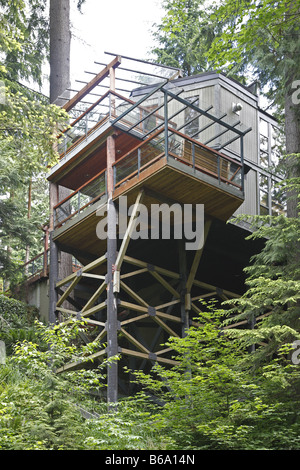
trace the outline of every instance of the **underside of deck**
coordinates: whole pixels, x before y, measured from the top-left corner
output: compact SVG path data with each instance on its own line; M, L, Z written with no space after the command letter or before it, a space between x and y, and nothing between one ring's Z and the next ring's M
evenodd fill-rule
M117 204L120 196L126 196L128 208L134 204L138 191L142 188L146 191L143 203L147 208L150 214L152 204L160 204L167 203L171 205L176 203L183 204L192 204L194 208L196 204L203 204L206 216L226 221L243 202L243 198L238 189L226 187L226 183L219 184L211 177L195 171L186 165L173 159L168 160L164 157L152 165L146 170L126 181L115 190L113 197ZM96 232L97 225L101 219L98 209L107 203L105 196L101 201L89 206L78 215L76 215L54 231L53 239L81 261L84 253L90 256L97 256L106 249L106 241L98 238Z

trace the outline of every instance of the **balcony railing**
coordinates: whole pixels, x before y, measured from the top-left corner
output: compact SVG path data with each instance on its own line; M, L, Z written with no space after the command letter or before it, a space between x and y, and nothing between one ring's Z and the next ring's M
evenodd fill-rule
M58 228L74 217L81 213L86 208L100 200L106 196L106 170L103 170L92 178L91 180L72 193L66 198L55 206L54 207L54 220L55 228Z
M32 278L33 277L38 274L40 274L44 276L44 278L47 274L47 271L49 263L49 250L47 249L41 253L36 256L24 264L23 267L24 276L28 279Z
M194 170L195 174L205 174L215 179L219 184L224 183L237 189L243 192L242 164L224 155L205 146L173 129L169 129L168 134L163 130L159 130L148 139L140 144L136 148L125 155L119 160L113 164L114 174L114 185L115 189L133 177L137 176L156 161L165 156L169 159L177 160L190 167Z
M139 177L143 172L157 161L166 156L168 161L172 160L180 162L193 170L195 175L200 177L205 174L212 178L220 185L222 183L241 191L243 190L242 164L235 160L203 145L176 130L168 128L168 133L164 129L157 131L144 141L113 164L114 190L134 177ZM107 196L106 169L93 178L54 207L54 214L55 228L58 228L96 202Z
M57 150L61 158L85 139L94 131L108 121L118 121L119 126L123 124L128 131L133 131L143 137L147 134L152 132L154 128L161 127L164 123L164 117L159 114L156 107L138 105L133 101L120 95L115 92L110 90L103 95L100 99L71 123L69 128L64 130L58 137Z
M45 249L43 252L37 255L23 265L23 274L27 281L31 280L37 276L42 277L47 277L50 261L50 253L49 249ZM74 272L81 268L81 265L75 257L72 257L72 268Z

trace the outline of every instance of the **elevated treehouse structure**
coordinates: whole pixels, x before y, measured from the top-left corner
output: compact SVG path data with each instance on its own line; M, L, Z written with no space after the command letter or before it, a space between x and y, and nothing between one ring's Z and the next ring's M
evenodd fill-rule
M86 319L88 326L86 341L98 341L100 350L89 359L94 360L121 355L122 360L108 368L108 403L117 401L119 389L122 393L130 393L130 384L122 372L122 365L126 364L132 369L145 368L154 361L171 365L175 363L171 350L163 345L169 336L182 337L201 309L198 299L217 297L224 299L238 296L243 288L243 281L238 279L249 255L239 228L224 224L245 202L245 175L251 167L244 160L245 141L251 149L250 128L242 124L238 114L222 112L215 95L213 104L206 103L199 91L195 93L194 77L182 78L179 70L155 65L125 57L116 56L108 64L66 102L64 106L71 116L70 126L58 135L59 162L52 168L49 175L51 207L50 235L49 322L68 322L71 318ZM176 230L175 210L188 204L194 209L199 205L204 205L203 235L192 250L187 250L185 232ZM59 251L71 253L81 266L64 279L58 279ZM171 227L167 234L163 232L164 221L159 218L160 209L169 208ZM157 208L156 221L158 229L153 237L153 220L140 219L143 213L152 214L153 207ZM63 200L58 200L59 186L70 189L70 194ZM78 368L83 364L72 363L64 366L60 371ZM143 71L128 68L133 61L143 67ZM194 210L192 214L194 228L198 228ZM101 87L108 87L102 94Z

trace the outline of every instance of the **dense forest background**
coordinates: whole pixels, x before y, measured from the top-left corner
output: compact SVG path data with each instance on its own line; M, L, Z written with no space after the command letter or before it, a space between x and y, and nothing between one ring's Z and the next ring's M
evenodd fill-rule
M111 450L137 449L214 450L299 449L300 349L300 277L299 258L300 114L297 87L300 77L299 2L266 0L238 2L227 0L220 5L199 0L163 0L165 14L160 25L153 26L154 50L157 60L167 65L179 66L189 75L211 69L220 70L242 81L257 78L285 133L285 145L279 165L285 177L279 189L287 195L287 216L245 218L254 227L251 237L265 240L264 249L255 256L247 270L247 291L240 299L226 302L220 310L212 303L203 305L198 329L191 328L186 338L170 340L180 365L170 370L155 365L150 375L134 374L138 392L133 398L121 400L114 412L108 413L104 399L106 363L91 370L81 370L58 375L54 371L67 360L82 360L93 351L94 344L83 345L79 335L85 323L75 322L69 328L57 326L51 328L39 322L38 311L12 298L9 289L22 279L22 263L42 250L43 226L48 220L48 189L45 181L46 169L57 157L53 148L57 128L66 122L67 116L45 96L31 89L27 82L42 83L41 66L49 57L49 17L46 1L0 0L0 81L1 89L0 112L0 278L7 293L0 295L0 340L6 344L6 358L2 346L0 358L0 450L58 449ZM254 329L223 328L227 325L244 320L257 323Z

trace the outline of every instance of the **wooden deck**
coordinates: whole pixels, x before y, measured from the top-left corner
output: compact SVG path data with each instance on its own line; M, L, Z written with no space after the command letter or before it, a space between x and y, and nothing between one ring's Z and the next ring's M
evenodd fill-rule
M204 204L206 215L224 221L228 219L243 202L243 195L240 189L223 182L219 182L216 178L197 170L174 158L163 156L154 160L138 174L132 173L128 179L121 182L116 188L112 198L118 202L119 196L127 196L128 208L133 204L140 189L145 188L145 196L143 203L149 210L152 203L160 204L164 202L186 204ZM107 199L103 198L98 202L89 206L79 214L68 220L60 227L54 231L54 239L61 247L73 253L78 259L84 263L88 261L89 257L97 256L106 251L106 240L100 240L96 234L96 227L101 219L96 213L97 209L106 204Z

